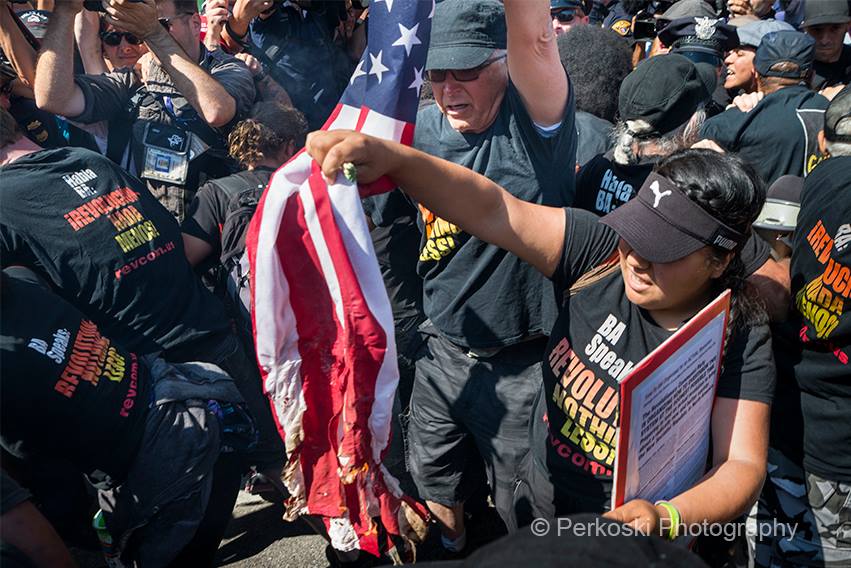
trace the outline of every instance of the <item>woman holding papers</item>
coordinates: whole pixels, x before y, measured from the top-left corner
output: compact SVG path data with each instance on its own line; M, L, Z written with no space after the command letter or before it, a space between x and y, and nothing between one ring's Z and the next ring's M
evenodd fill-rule
M359 183L367 183L385 175L436 215L463 228L462 239L474 235L524 259L552 280L563 306L544 354L544 384L535 404L530 433L531 451L517 481L518 525L537 517L552 517L581 512L603 512L609 508L619 415L618 385L641 360L725 289L732 289L731 321L725 343L724 364L711 417L711 468L692 488L666 502L629 501L608 515L647 532L675 538L679 525L706 522L727 522L746 512L756 500L765 474L769 415L775 379L769 332L763 312L744 290L743 269L739 254L765 198L765 189L750 167L734 156L689 149L661 161L634 199L598 221L594 215L580 210L552 208L520 201L489 180L465 168L400 145L349 132L312 133L306 147L329 179L353 163ZM579 291L574 284L593 269L609 264L617 268ZM523 502L528 519L519 512Z

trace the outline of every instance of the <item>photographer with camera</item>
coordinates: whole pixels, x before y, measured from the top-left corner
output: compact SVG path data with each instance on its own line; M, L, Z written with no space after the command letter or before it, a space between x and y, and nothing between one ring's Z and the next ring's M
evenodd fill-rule
M225 138L230 126L254 102L255 90L251 74L243 63L219 50L207 51L199 41L200 17L194 0L111 0L103 3L108 23L143 40L153 55L141 68L141 80L128 68L101 75L73 75L73 27L76 14L84 7L81 0L58 3L43 43L37 69L34 92L38 106L83 124L107 120L111 121L106 155L133 173L147 180L149 189L174 216L181 219L204 174L209 178L230 174L225 157Z
M306 115L310 130L320 128L336 105L350 77L353 65L350 59L333 41L334 31L345 15L340 9L345 7L344 3L325 0L300 0L296 3L266 0L236 0L222 35L231 52L248 52L261 62L265 70L289 95L295 107Z

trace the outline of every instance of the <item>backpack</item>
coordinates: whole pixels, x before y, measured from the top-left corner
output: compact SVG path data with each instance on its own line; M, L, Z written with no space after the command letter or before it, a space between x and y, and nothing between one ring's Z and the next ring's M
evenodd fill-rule
M242 176L234 176L211 181L231 196L221 230L221 248L219 276L217 280L216 295L223 299L235 323L240 336L245 339L253 338L250 310L249 268L247 255L245 255L245 239L248 227L272 172L263 170L256 172L247 172Z

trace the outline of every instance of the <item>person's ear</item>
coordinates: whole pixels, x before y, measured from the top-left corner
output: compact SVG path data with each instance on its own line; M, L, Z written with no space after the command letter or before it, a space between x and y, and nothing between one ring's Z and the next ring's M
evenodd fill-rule
M826 143L826 139L824 133L823 129L819 131L817 137L818 141L818 145L820 153L824 156L828 156L830 154L827 150Z
M193 33L200 38L200 34L202 25L202 22L200 14L196 12L191 16L190 23Z
M722 258L714 257L711 263L711 269L710 278L717 279L721 277L727 269L734 256L735 252L727 252Z

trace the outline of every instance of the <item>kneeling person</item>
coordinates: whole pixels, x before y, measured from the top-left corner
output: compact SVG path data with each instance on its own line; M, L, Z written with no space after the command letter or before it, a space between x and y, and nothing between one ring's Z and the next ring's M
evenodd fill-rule
M253 423L241 406L242 399L232 380L215 366L194 363L173 367L160 359L138 355L102 335L96 324L41 285L30 271L15 269L25 274L23 278L2 273L2 316L0 322L0 406L3 449L23 459L45 454L69 461L99 487L99 500L108 530L122 560L160 566L181 558L197 565L212 564L212 559L230 516L240 480L239 463L222 450L249 446L254 440Z

